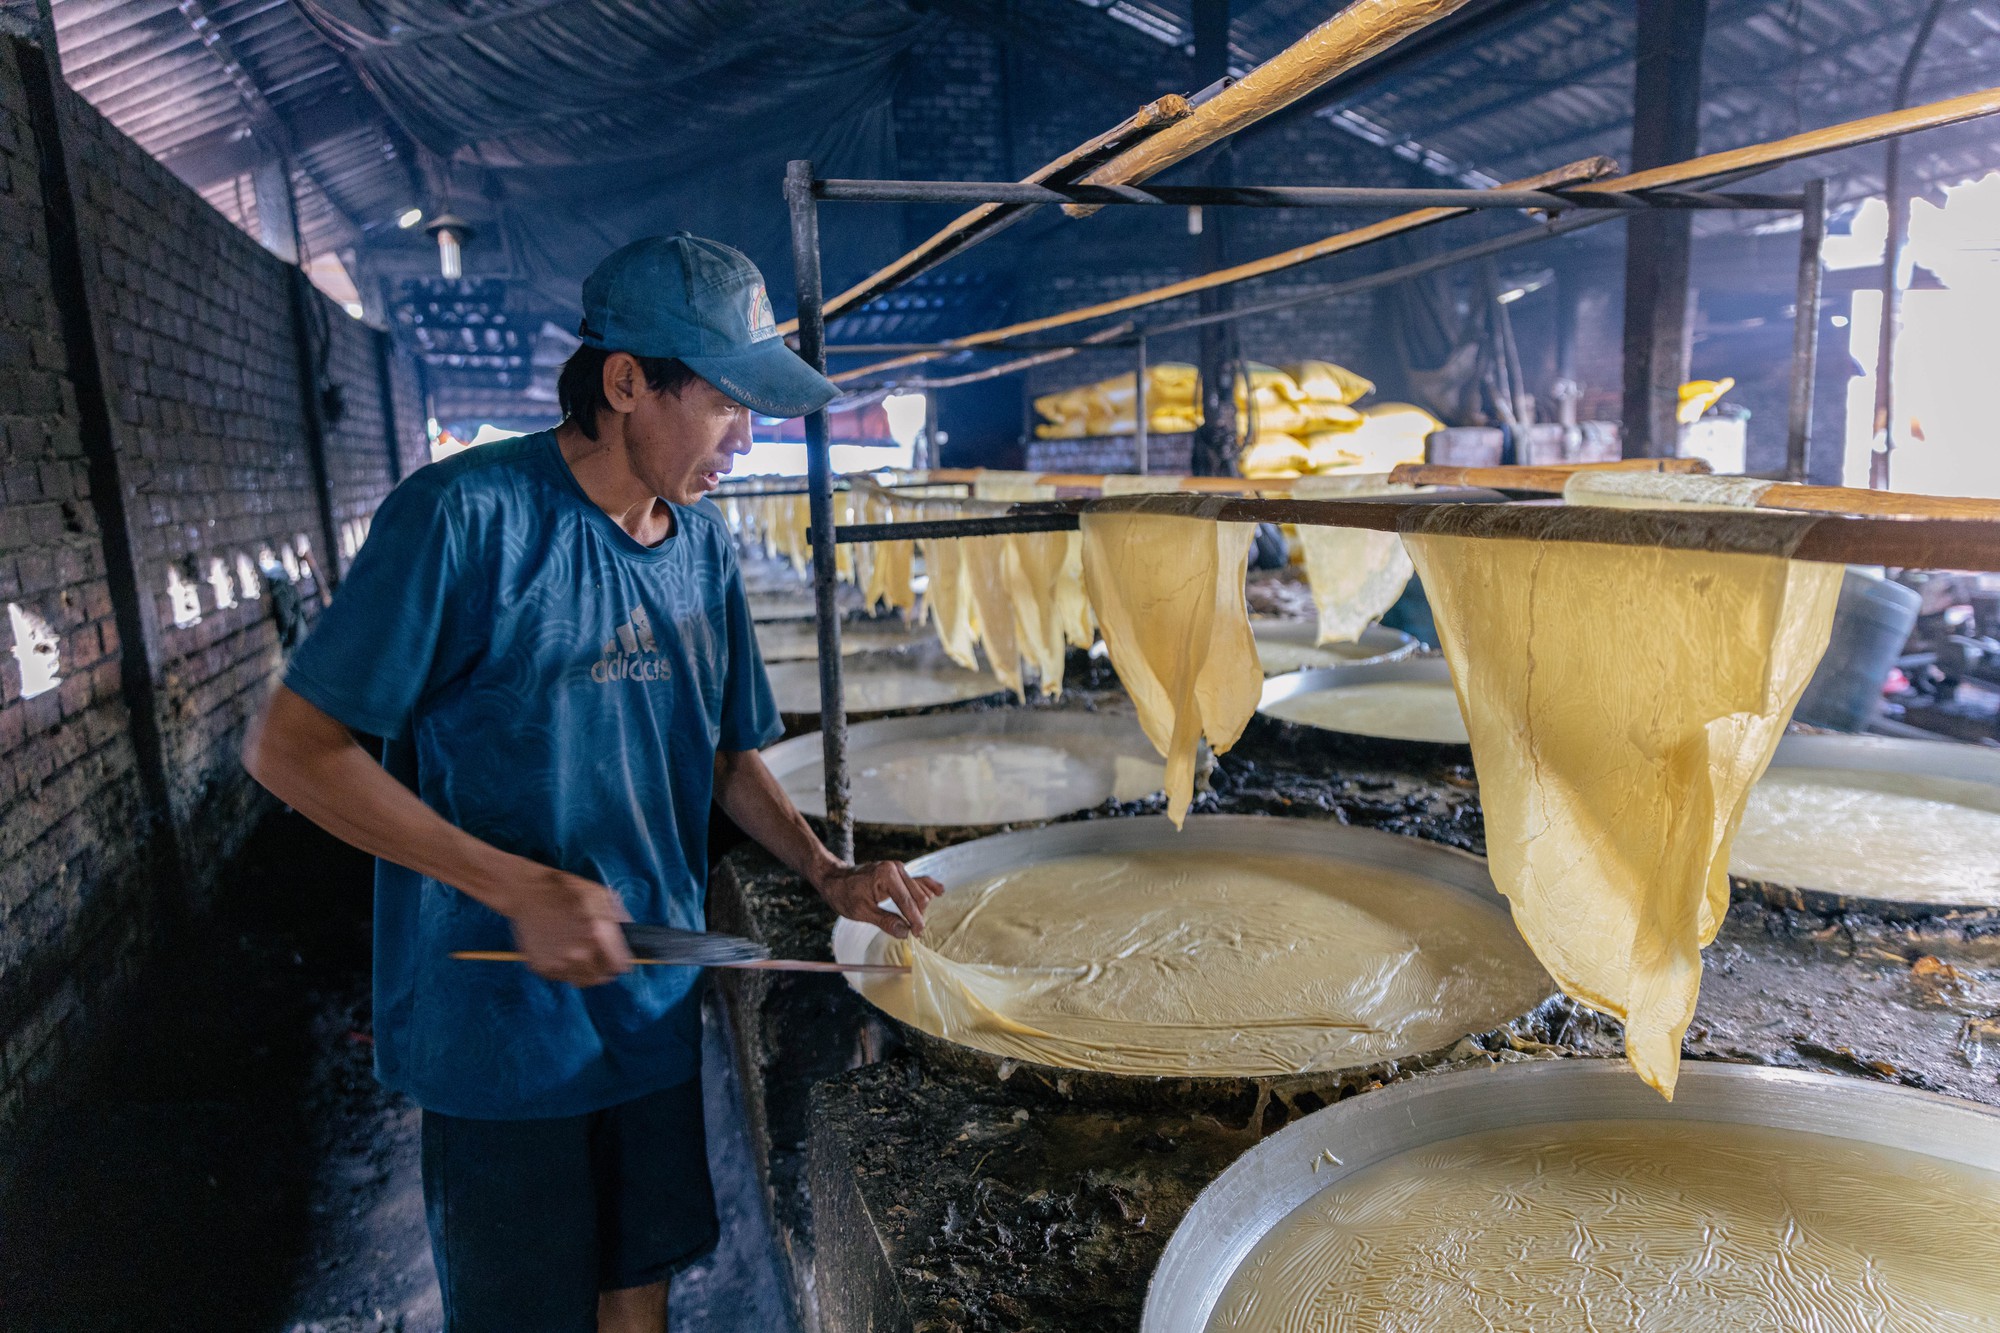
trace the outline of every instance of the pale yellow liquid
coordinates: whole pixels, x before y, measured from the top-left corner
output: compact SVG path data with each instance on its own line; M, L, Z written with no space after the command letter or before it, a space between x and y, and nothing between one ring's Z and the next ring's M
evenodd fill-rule
M1730 862L1731 874L1790 886L1885 899L1952 905L2000 905L2000 789L1985 783L1897 774L1786 767L1771 769L1752 790Z
M963 701L998 693L1003 687L990 675L951 667L928 667L912 664L863 667L850 663L843 678L843 696L848 713L886 712ZM774 664L767 673L781 713L811 714L820 712L817 660Z
M1379 656L1380 651L1362 647L1359 643L1340 643L1315 646L1260 637L1256 646L1260 664L1265 675L1277 675L1310 668L1342 665Z
M755 628L760 655L767 663L814 660L818 657L817 624L810 620L759 622ZM844 627L840 649L843 657L861 652L891 650L929 641L931 637L927 631L912 630L893 623L875 623Z
M1292 722L1343 732L1389 739L1465 745L1470 741L1450 682L1404 682L1347 685L1293 696L1264 708L1268 715Z
M1074 1068L1141 1074L1257 1077L1346 1068L1445 1046L1469 1033L1489 1030L1541 1003L1553 987L1498 906L1418 876L1307 856L1173 849L1153 853L1067 856L954 888L931 907L920 945L890 944L886 953L910 955L914 975L862 989L875 1003L927 1032L1003 1056Z
M1207 1333L1609 1333L1614 1330L1642 1333L1931 1333L2000 1329L2000 1175L1917 1154L1785 1130L1736 1125L1583 1121L1502 1129L1403 1153L1327 1188L1278 1225L1237 1270L1209 1322Z
M1134 747L1093 735L1049 736L1032 741L990 737L943 736L904 740L855 752L851 779L853 816L862 822L907 825L974 825L1036 821L1094 807L1110 799L1132 801L1159 791L1164 783L1164 763ZM801 811L824 814L823 769L815 763L787 775L784 785Z

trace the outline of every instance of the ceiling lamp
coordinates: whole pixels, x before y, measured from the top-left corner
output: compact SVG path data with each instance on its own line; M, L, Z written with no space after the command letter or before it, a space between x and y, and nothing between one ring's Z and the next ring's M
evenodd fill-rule
M463 277L462 246L474 236L474 230L465 220L448 212L436 218L426 226L425 231L435 237L438 244L441 276L449 281Z
M411 207L400 214L396 221L399 228L407 230L415 226L423 220L423 210L418 207Z

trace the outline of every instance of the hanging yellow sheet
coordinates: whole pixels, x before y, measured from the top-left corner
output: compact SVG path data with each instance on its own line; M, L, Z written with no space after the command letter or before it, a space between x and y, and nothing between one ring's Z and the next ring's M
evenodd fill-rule
M1214 753L1226 752L1238 739L1259 702L1263 680L1245 605L1244 578L1254 525L1138 512L1084 514L1081 520L1084 572L1090 603L1114 667L1135 704L1144 731L1167 761L1168 814L1178 828L1192 800L1197 750L1204 736Z
M976 611L979 636L991 672L1018 698L1025 698L1019 646L1016 633L1016 612L1006 568L1008 544L1004 536L958 538L960 568L971 590Z
M1627 1058L1645 1081L1670 1098L1677 1077L1680 1042L1696 1006L1703 946L1713 940L1728 905L1728 855L1752 785L1762 773L1828 639L1842 568L1785 559L1813 520L1751 513L1622 513L1580 507L1560 512L1561 529L1577 541L1506 538L1516 517L1497 506L1457 506L1412 512L1404 538L1435 613L1479 774L1490 867L1524 937L1566 993L1625 1022Z
M1369 623L1387 611L1402 594L1413 568L1399 536L1368 530L1301 525L1296 531L1304 552L1307 575L1318 611L1318 642L1354 642ZM1414 487L1388 484L1385 473L1300 478L1289 491L1294 499L1318 499L1413 493Z
M1036 670L1042 695L1060 696L1066 651L1065 617L1073 614L1073 608L1065 605L1062 583L1071 544L1081 542L1074 532L1012 534L1002 539L1006 543L1005 573L1014 612L1016 639L1020 652Z
M1072 646L1088 651L1097 637L1083 578L1082 541L1080 532L1064 533L1064 560L1058 577L1056 607L1065 640Z
M941 646L951 659L969 670L977 670L979 666L976 649L979 639L976 604L967 571L961 558L960 541L956 539L926 539L920 543L928 579L925 600L926 611L936 628ZM939 506L924 506L925 519L950 516L936 512Z
M912 584L914 552L914 542L902 540L866 544L869 550L863 587L865 605L870 609L880 605L887 605L908 615L915 606L915 596ZM861 491L860 522L883 523L901 521L914 517L914 511L895 502L886 491L870 487Z

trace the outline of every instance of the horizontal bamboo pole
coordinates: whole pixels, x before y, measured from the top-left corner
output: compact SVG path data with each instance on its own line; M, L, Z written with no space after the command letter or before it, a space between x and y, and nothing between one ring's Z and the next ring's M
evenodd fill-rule
M1760 507L1800 512L1894 516L1909 518L1950 518L2000 522L2000 500L1963 497L1935 496L1858 488L1812 486L1776 483L1757 500Z
M1569 478L1579 472L1612 471L1699 474L1711 471L1705 460L1693 458L1627 459L1604 462L1556 464L1552 465L1460 466L1409 463L1397 465L1389 474L1389 481L1400 484L1476 486L1507 490L1532 491L1560 494Z
M1357 0L1199 106L1192 115L1118 155L1081 178L1086 184L1128 184L1143 181L1230 135L1290 105L1406 37L1458 11L1469 0ZM1084 216L1094 210L1089 206L1065 206L1072 216Z
M829 320L916 276L1007 227L1029 210L1023 206L989 203L968 210L916 246L825 303L822 315ZM1082 143L1025 177L1022 184L1038 184L1069 177L1082 165L1110 150L1115 150L1189 116L1192 109L1184 96L1168 95L1146 105L1118 125ZM796 318L778 327L780 334L796 333Z
M2000 110L2000 87L1897 112L1863 118L1756 145L1703 156L1649 170L1604 179L1558 180L1555 173L1500 187L1540 189L1566 185L1575 192L1623 192L1688 184L1768 169L1793 160L1987 116ZM1466 210L1424 209L1330 236L1310 245L1114 301L952 340L954 351L1083 322L1287 268L1372 243L1460 214ZM916 364L944 353L929 353L887 361L833 377L836 381Z
M977 347L1054 328L1094 320L1281 271L1468 213L1465 207L1433 207L1402 214L1251 261L1087 307L952 339L953 351ZM1510 189L1542 189L1583 184L1616 169L1610 158L1589 158L1500 187ZM933 360L947 352L913 353L831 376L835 384Z

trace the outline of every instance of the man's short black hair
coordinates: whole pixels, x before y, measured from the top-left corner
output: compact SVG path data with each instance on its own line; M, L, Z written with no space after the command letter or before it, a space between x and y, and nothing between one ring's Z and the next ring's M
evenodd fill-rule
M612 352L583 344L578 347L565 364L560 374L557 387L560 408L565 420L574 422L587 438L597 439L597 416L600 409L609 406L603 388L603 369ZM678 358L635 357L649 388L656 392L666 390L678 397L688 384L700 377Z

